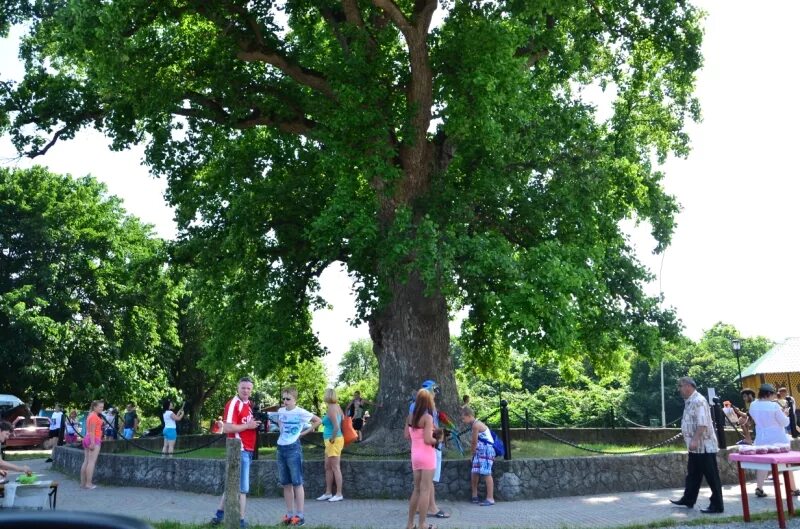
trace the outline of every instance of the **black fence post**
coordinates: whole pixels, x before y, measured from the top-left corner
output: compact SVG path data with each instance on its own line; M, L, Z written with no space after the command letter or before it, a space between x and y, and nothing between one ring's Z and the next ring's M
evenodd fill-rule
M721 406L719 397L713 397L712 416L715 422L717 438L719 447L719 449L727 449L727 442L725 432L725 422L724 413Z
M529 412L527 408L525 410L525 428L527 432L529 429Z
M508 403L504 398L500 403L501 407L500 411L501 421L501 433L505 447L504 460L511 460L511 448L510 429L508 407Z
M613 431L615 428L615 417L614 408L610 408L609 411L609 417L610 427Z

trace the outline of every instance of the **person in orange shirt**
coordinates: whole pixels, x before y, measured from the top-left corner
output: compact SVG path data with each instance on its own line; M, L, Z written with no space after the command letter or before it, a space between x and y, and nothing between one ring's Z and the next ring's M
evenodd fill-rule
M82 443L84 450L84 460L81 469L81 488L90 490L97 488L92 482L93 475L97 460L99 456L103 433L103 419L101 414L104 408L104 402L101 400L96 400L92 402L90 412L86 420L86 428L84 437Z

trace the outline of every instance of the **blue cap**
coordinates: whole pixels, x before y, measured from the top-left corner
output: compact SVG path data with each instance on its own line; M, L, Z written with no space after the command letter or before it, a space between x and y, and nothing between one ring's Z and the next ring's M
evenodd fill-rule
M433 380L427 380L422 383L421 388L429 390L434 388L438 386L438 384Z

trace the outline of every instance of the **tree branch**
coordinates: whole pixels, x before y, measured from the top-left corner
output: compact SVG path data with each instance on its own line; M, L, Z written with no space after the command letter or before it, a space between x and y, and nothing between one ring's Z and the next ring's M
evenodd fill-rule
M295 81L303 85L313 89L332 99L336 99L335 94L325 78L319 73L307 68L298 65L292 62L286 57L275 50L267 48L266 46L249 41L239 41L240 50L237 54L238 59L248 62L261 62L272 65L280 70Z
M550 50L546 47L539 47L532 38L526 46L518 48L515 53L515 57L528 57L528 67L531 67L550 54ZM546 26L549 31L555 27L555 18L551 15L546 15Z
M254 108L249 115L242 118L234 118L224 107L221 103L214 99L195 92L186 93L185 99L195 103L208 112L203 112L198 109L182 107L176 110L175 114L187 117L206 119L216 123L230 126L237 129L245 129L257 126L273 126L286 133L302 135L307 135L315 128L316 123L298 114L294 119L283 119L273 115L265 115L260 108Z

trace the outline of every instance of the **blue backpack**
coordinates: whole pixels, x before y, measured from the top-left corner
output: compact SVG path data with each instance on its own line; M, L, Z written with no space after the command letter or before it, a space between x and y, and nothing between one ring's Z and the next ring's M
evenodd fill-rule
M505 446L499 432L493 430L491 433L493 437L493 446L495 453L497 457L503 457L505 453Z
M495 457L503 457L505 453L505 446L500 435L497 431L493 430L489 430L493 438L493 443L491 443L495 453ZM486 444L490 444L483 441Z

